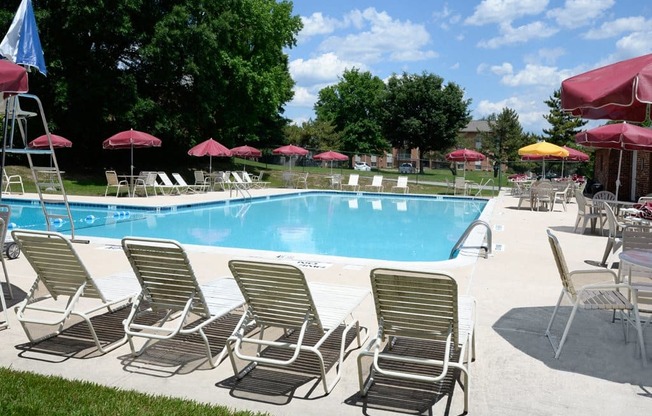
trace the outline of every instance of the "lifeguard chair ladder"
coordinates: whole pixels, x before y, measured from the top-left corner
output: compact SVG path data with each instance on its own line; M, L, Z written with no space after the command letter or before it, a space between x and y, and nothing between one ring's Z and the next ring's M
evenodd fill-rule
M66 221L70 224L71 241L75 241L74 222L60 172L52 143L51 134L48 127L41 101L37 96L30 94L19 94L7 98L3 124L2 152L2 165L4 169L6 154L22 154L26 155L39 199L41 208L45 217L48 231L58 227ZM28 147L27 128L27 119L40 116L44 130L49 142L49 149L33 149ZM19 104L19 99L35 100L38 108L38 113L23 111ZM50 166L35 166L33 160L34 155L50 155ZM16 138L16 132L21 133Z

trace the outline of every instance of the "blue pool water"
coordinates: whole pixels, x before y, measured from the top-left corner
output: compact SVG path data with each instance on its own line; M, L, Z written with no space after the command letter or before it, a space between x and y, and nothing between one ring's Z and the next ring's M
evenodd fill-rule
M71 204L77 237L102 237L119 239L127 235L173 239L185 244L190 244L284 252L302 253L399 261L438 261L447 259L453 246L472 221L478 218L487 201L441 197L408 196L315 192L260 198L247 201L223 201L209 204L156 209L80 204ZM9 227L46 230L44 217L38 203L25 203L3 200L13 206ZM65 234L70 231L70 224L63 222L55 225L54 229Z

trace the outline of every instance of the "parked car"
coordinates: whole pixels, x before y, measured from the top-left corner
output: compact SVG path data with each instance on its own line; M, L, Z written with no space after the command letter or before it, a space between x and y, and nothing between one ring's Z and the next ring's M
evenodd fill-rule
M399 166L399 173L406 174L410 174L414 173L414 168L412 164L410 163L404 163Z
M354 170L363 171L371 171L371 167L365 162L356 162L354 166Z

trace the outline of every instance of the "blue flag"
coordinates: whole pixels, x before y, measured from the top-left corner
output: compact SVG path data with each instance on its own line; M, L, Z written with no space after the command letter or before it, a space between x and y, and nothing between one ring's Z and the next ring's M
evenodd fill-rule
M47 72L44 58L32 5L31 0L22 0L8 32L0 44L0 55L17 64L30 66L38 69L45 76Z

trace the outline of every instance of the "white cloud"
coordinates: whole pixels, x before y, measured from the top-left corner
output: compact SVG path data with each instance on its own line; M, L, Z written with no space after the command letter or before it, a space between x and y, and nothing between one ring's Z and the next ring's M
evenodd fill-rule
M521 126L526 131L537 133L541 133L542 129L547 126L547 122L543 119L543 115L549 113L549 108L544 104L542 99L534 98L525 98L514 96L505 99L493 102L488 100L481 100L475 110L474 114L474 118L480 118L489 116L491 114L500 114L505 108L509 108L517 112Z
M500 25L500 31L501 35L488 40L483 40L478 43L478 46L484 48L494 49L504 45L520 43L524 43L532 39L538 39L551 37L557 33L558 29L547 26L544 22L536 21L528 24L516 27L512 27L510 23L504 23Z
M652 44L649 42L652 37L652 29L651 31L639 32L633 33L620 39L616 42L616 46L618 55L628 58L650 53L652 50Z
M604 14L604 12L614 6L616 0L565 0L564 7L551 9L546 14L546 16L555 20L558 25L568 28L572 28L582 26L589 24Z
M312 93L305 87L296 86L294 89L294 96L292 101L286 105L290 107L295 107L312 108L317 100L317 95Z
M548 0L483 0L475 9L474 14L466 19L465 23L471 25L482 25L496 23L511 22L519 17L536 15L542 13L546 8L548 4Z
M304 38L319 35L323 35L331 33L341 24L335 19L323 16L322 12L317 12L307 17L303 16L301 18L304 26L300 32L298 38Z
M384 59L397 60L420 60L432 58L437 56L436 52L425 48L431 41L430 35L423 25L410 22L393 19L385 12L378 12L373 8L368 8L363 11L356 11L349 14L346 19L364 31L343 36L332 36L323 41L319 47L321 52L332 52L343 59L356 60L370 64L378 62Z
M343 73L346 68L350 69L354 67L365 70L366 66L360 62L342 60L338 56L333 53L326 53L315 58L306 60L302 59L298 59L290 62L289 67L291 76L298 84L323 83L337 82L337 77Z
M490 67L490 71L495 74L501 76L509 75L513 74L513 67L511 63L506 62L498 66L496 65Z
M516 73L504 74L500 83L513 87L538 85L558 88L562 81L570 75L565 71L559 71L556 67L528 64L520 71Z
M617 36L624 33L634 32L644 30L652 26L652 20L647 20L641 16L620 18L614 20L602 23L602 24L599 28L588 30L583 36L584 38L593 40L606 39Z
M559 57L566 55L565 49L561 47L554 48L541 48L534 54L525 55L524 59L526 63L535 64L542 64L551 65L555 63Z

